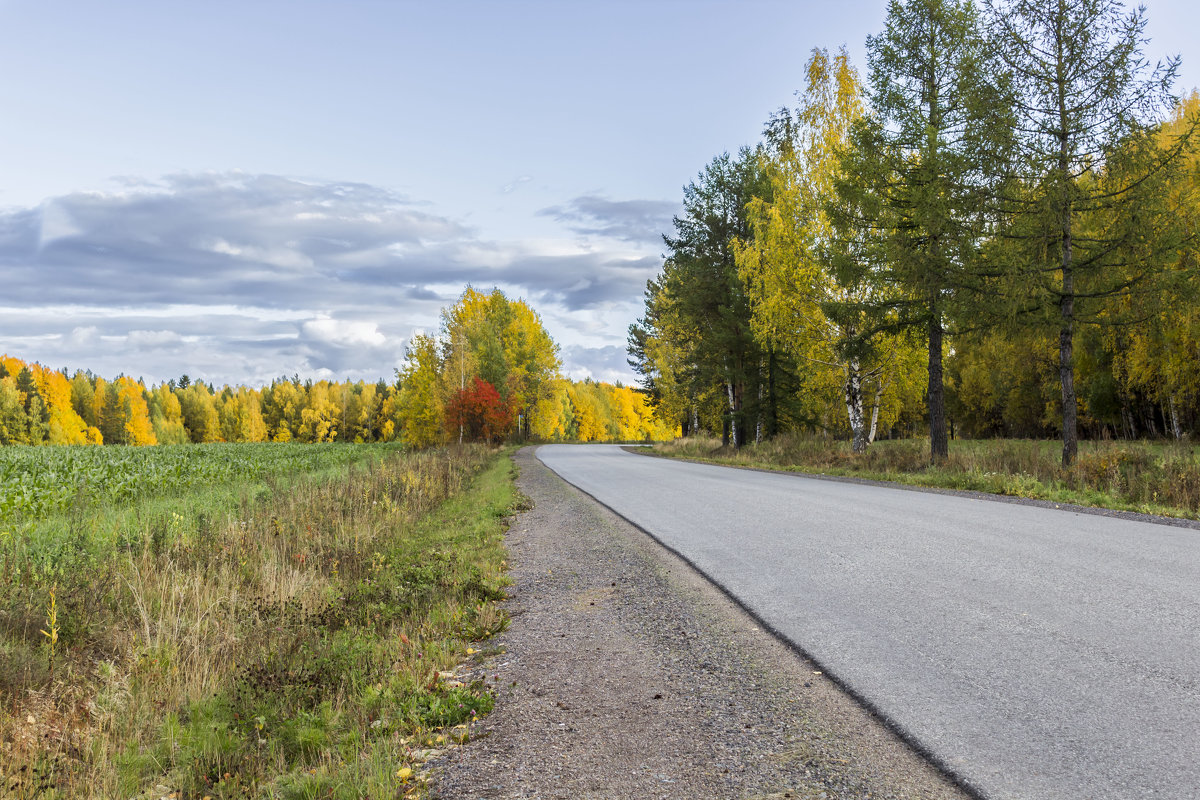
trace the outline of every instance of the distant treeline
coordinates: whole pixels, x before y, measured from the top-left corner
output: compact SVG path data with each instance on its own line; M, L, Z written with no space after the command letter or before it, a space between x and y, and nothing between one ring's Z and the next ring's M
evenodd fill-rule
M564 379L557 347L529 306L496 290L486 295L468 288L455 306L444 311L442 337L415 336L406 363L391 382L336 382L282 377L260 389L214 385L184 376L152 386L123 375L111 381L82 369L72 374L6 355L0 358L0 445L105 444L144 445L213 442L402 442L420 448L462 439L497 441L516 437L548 440L623 441L670 438L675 432L657 421L643 394L625 386Z

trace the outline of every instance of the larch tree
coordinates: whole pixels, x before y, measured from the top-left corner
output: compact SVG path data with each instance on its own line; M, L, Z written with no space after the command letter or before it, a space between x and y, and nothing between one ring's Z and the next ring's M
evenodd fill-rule
M884 31L867 39L871 116L864 118L855 133L854 148L844 165L843 203L874 218L861 221L886 235L886 245L866 281L891 288L878 299L895 313L884 324L910 328L923 337L927 350L927 401L931 459L938 462L948 455L943 359L949 308L960 292L978 283L972 278L983 219L985 178L996 171L987 167L1003 151L1008 129L1005 74L983 74L984 44L974 6L967 0L890 0ZM869 259L847 266L859 270Z
M1168 148L1154 147L1151 120L1172 103L1171 90L1180 62L1176 57L1151 68L1144 54L1146 17L1142 6L1128 13L1120 0L985 0L997 67L1013 75L1016 140L1008 168L1010 189L1000 198L1008 250L1003 253L1020 306L1042 315L1057 330L1063 466L1072 465L1078 452L1078 399L1076 389L1076 330L1081 323L1100 321L1113 306L1105 301L1129 293L1162 275L1163 254L1176 246L1158 225L1167 221L1161 205L1161 179L1185 149L1195 123ZM1154 239L1134 240L1150 233Z

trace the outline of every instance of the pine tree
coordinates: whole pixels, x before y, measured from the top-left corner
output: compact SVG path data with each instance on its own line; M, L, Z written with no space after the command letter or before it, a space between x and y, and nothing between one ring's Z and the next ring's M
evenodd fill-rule
M764 384L762 369L765 359L751 328L749 299L734 256L733 241L751 237L746 208L751 199L770 191L756 153L745 147L735 158L726 153L714 159L684 191L684 215L674 218L675 235L663 236L669 251L659 278L647 285L646 316L630 330L630 352L646 386L654 386L661 404L668 386L675 394L674 405L685 407L689 421L699 418L699 407L707 402L719 410L724 443L739 446L746 443L759 415L759 387Z

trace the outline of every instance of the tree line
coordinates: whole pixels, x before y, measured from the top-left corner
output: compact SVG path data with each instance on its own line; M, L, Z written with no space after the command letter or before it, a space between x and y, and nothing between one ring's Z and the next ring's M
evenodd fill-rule
M849 438L860 453L879 435L928 434L933 461L947 457L949 436L1061 436L1063 465L1074 462L1080 436L1186 436L1200 421L1200 329L1197 317L1197 254L1200 96L1174 97L1178 57L1151 66L1145 56L1145 9L1128 10L1117 0L934 0L891 0L882 32L868 37L865 81L842 50L814 49L796 105L771 115L759 145L714 158L686 188L660 274L646 285L645 315L629 329L630 363L657 408L689 430L717 431L733 447L787 430L814 430Z
M458 441L500 441L519 437L563 441L626 441L671 438L673 431L656 420L644 395L633 388L588 380L572 381L562 377L558 348L534 311L522 300L511 300L497 289L486 295L468 287L455 305L443 311L440 336L418 335L411 342L405 363L390 382L340 382L282 377L261 388L218 386L185 375L153 386L123 375L111 381L86 371L55 370L8 355L0 356L0 445L145 445L214 442L401 442L417 449Z

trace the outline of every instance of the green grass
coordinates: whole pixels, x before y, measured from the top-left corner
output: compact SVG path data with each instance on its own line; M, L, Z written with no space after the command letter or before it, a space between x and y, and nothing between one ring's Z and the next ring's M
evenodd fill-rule
M930 465L928 439L876 441L864 455L852 454L849 443L809 436L785 435L764 443L734 450L709 437L692 437L654 447L655 454L731 465L873 479L927 487L957 489L1039 499L1056 503L1109 508L1193 519L1200 518L1200 466L1191 447L1185 444L1144 442L1082 442L1077 463L1065 471L1061 466L1061 444L1054 441L1018 440L952 440L949 459L944 464Z
M510 460L497 450L466 449L415 454L375 450L352 465L317 461L311 473L255 474L187 491L151 493L125 505L87 501L26 525L0 545L0 555L21 578L4 586L0 603L0 798L157 797L172 789L179 798L408 797L423 793L419 769L424 750L468 737L472 720L490 710L493 698L485 685L462 685L448 673L469 657L470 644L503 629L504 520L518 503ZM46 547L75 559L69 570L34 569ZM51 588L57 601L58 641L52 654L46 630Z

